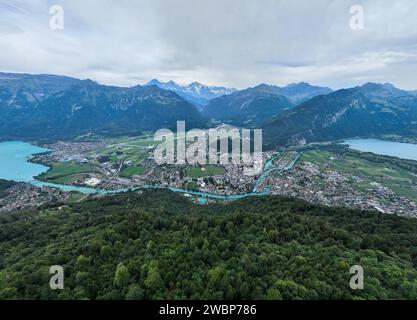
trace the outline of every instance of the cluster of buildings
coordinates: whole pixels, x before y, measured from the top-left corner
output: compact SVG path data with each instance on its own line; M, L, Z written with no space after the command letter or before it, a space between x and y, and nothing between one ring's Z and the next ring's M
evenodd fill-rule
M106 145L99 142L58 142L51 145L48 145L48 147L52 152L35 156L33 160L46 164L56 162L69 162L71 161L79 163L86 163L89 161L88 157L88 153L102 147Z
M82 174L77 177L77 184L93 187L97 187L105 183L105 189L116 189L149 185L194 190L207 193L223 195L234 195L248 193L254 191L261 192L269 189L271 194L301 198L310 202L330 206L340 206L368 210L376 210L383 213L417 217L417 204L411 200L401 196L377 182L371 182L365 191L354 187L354 183L363 183L362 177L352 174L348 174L326 166L321 166L320 163L298 162L300 156L299 152L293 151L285 152L269 161L272 157L272 153L264 153L263 157L264 171L260 176L245 175L243 165L223 165L224 172L216 175L205 174L193 176L189 173L190 165L157 165L153 158L154 146L143 147L148 156L140 163L145 168L144 173L127 178L119 175L122 165L130 165L127 161L116 163L107 158L113 155L107 155L105 161L101 161L103 156L95 151L106 146L102 143L92 142L68 143L60 142L51 146L54 151L48 154L38 156L41 163L73 161L79 163L87 163L95 165L98 170L92 173ZM16 209L28 206L37 206L44 203L63 201L68 195L54 189L44 191L31 186L22 187L20 184L10 195L15 201L6 201L9 205L3 210ZM200 169L204 172L204 165Z
M157 185L163 187L181 188L184 189L197 190L202 192L227 195L243 193L251 191L256 180L254 176L248 176L243 174L243 167L236 165L227 165L223 167L225 171L224 173L216 175L207 174L207 176L199 177L193 177L188 171L190 167L185 165L170 165L158 166L154 165L151 169L140 176L134 176L131 180L131 185ZM204 166L200 169L204 172Z
M59 204L67 202L71 195L71 193L62 191L58 189L45 187L39 188L27 183L16 183L15 185L6 190L0 200L0 213L26 209L35 208L45 205L55 204Z
M366 210L376 210L383 213L417 217L417 207L416 203L404 197L397 194L388 188L376 182L371 183L369 189L363 192L356 189L352 184L354 182L361 182L361 178L356 176L344 174L338 171L320 167L319 165L307 162L305 162L293 168L290 172L284 172L280 174L271 176L270 181L272 194L282 195L301 198L312 203L322 204L328 206L336 206L354 208Z

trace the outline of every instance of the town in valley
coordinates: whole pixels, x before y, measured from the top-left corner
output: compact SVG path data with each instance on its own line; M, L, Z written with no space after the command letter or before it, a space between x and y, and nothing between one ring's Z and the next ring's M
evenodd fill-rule
M154 159L154 152L157 145L152 134L145 134L137 137L93 138L59 142L41 145L51 151L33 156L30 161L45 165L50 169L35 179L52 185L37 187L29 183L17 183L3 191L0 200L0 211L5 212L20 209L26 209L51 204L66 204L104 195L119 190L135 190L139 192L144 188L167 188L183 190L184 196L198 203L205 204L217 201L230 201L246 196L253 196L269 194L300 198L312 203L336 207L345 207L368 210L417 218L417 172L410 170L409 161L351 150L340 142L303 145L280 150L263 152L264 171L256 176L245 175L243 166L231 164L227 165L157 165ZM86 194L54 188L53 184L83 187L98 191Z

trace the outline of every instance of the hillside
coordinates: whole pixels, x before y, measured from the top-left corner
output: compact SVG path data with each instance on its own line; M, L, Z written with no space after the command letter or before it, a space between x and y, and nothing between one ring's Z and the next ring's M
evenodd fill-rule
M22 106L8 103L0 105L2 116L0 123L0 134L3 139L43 139L48 138L61 139L72 138L76 136L91 133L96 133L113 135L122 134L138 133L148 130L157 130L163 128L176 128L176 120L185 120L190 127L205 127L205 121L194 106L180 97L176 93L161 89L155 86L125 88L100 85L90 80L79 81L74 85L52 94L46 98L31 104L23 102Z
M327 208L311 205L302 201L278 197L252 198L227 204L199 205L184 200L183 196L163 191L154 192L148 191L140 195L128 193L60 208L0 215L0 299L7 299L229 299L417 299L417 220L339 208ZM60 291L49 290L49 268L53 265L62 265L65 271L65 289ZM354 291L349 288L350 266L360 264L365 269L365 290Z
M69 88L81 82L80 80L64 76L48 75L35 75L25 74L3 73L0 72L0 107L5 107L24 108L35 105L54 94Z
M333 90L327 87L313 86L308 83L302 82L298 83L295 83L282 87L272 85L262 84L254 88L260 91L277 95L281 95L289 99L293 104L299 104L320 95L325 95L329 94L333 92Z
M7 191L16 184L15 182L3 180L4 179L0 179L0 200L3 196L7 195Z
M360 136L367 137L376 137L387 134L394 134L415 136L417 132L417 98L406 91L399 90L391 85L386 85L368 83L363 86L340 90L325 96L319 96L307 101L292 109L283 113L264 126L264 135L266 144L270 147L321 141L336 140Z
M203 114L208 118L236 125L251 127L260 127L273 118L278 116L286 110L290 109L296 105L319 95L325 95L333 92L330 88L311 86L310 84L302 82L303 83L293 84L283 87L271 85L261 84L253 88L243 90L211 100L203 110Z
M205 108L204 107L203 113L207 118L235 125L239 125L249 127L259 126L263 124L271 118L294 106L286 97L272 93L262 91L255 88L251 88L245 90L239 91L232 94L211 100Z

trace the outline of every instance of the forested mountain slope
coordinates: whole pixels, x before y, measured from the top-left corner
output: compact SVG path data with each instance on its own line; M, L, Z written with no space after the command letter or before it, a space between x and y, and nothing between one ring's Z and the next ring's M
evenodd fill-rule
M264 135L266 144L273 147L286 145L301 144L320 141L328 141L355 137L359 136L368 137L376 137L388 134L417 136L417 98L408 92L396 88L388 84L379 84L369 83L362 86L349 89L343 89L327 95L318 96L280 114L264 126Z
M2 139L67 139L86 134L95 133L110 135L127 134L137 134L149 130L154 131L164 128L176 128L176 122L184 120L190 128L205 127L205 121L194 106L173 92L161 89L156 86L124 88L101 85L89 80L83 80L64 90L52 94L45 99L30 104L26 103L21 106L7 103L0 104L0 110L2 114L0 121L0 135Z
M240 91L211 100L204 109L203 113L205 117L219 121L236 125L248 127L260 126L273 117L294 106L294 104L287 98L281 95L254 88L250 88L245 90Z
M228 204L196 205L179 195L163 191L148 191L141 195L130 193L77 204L68 207L47 209L0 216L0 299L24 298L37 299L289 299L352 299L357 298L378 299L417 299L417 220L340 208L327 208L311 205L302 201L278 197L250 198ZM65 271L65 290L49 290L49 268L53 265L62 265ZM349 286L350 266L360 264L365 269L365 290L352 291Z

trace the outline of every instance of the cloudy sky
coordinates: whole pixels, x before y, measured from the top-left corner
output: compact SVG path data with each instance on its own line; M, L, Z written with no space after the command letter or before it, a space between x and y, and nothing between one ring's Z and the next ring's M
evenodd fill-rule
M195 81L213 85L222 85L242 88L262 83L281 85L294 82L306 81L335 88L352 86L366 82L390 82L404 89L417 89L417 0L194 0L19 0L0 0L0 71L61 74L82 78L90 78L102 83L127 86L144 83L153 78L184 83ZM56 3L64 8L64 30L53 30L50 26L50 7ZM364 10L364 29L352 29L350 23L353 16L350 11L352 5L361 5Z

